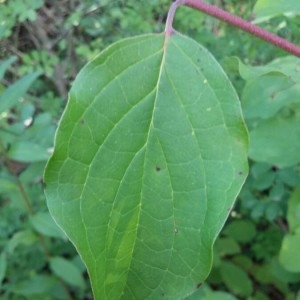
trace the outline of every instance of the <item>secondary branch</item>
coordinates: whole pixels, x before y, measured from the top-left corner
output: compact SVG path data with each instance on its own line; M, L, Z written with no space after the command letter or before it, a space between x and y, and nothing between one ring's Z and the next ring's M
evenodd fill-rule
M296 56L300 57L300 47L274 34L236 16L217 7L205 2L201 0L176 0L172 5L169 11L168 17L166 25L166 35L170 35L172 31L172 24L176 8L181 5L185 5L201 11L207 14L217 18L233 25L234 26L239 28L274 45Z

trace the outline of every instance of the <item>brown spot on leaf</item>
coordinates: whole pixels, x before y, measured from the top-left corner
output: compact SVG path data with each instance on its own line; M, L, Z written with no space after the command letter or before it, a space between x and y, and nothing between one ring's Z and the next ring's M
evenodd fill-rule
M156 166L155 170L157 171L155 172L160 172L161 170L162 169L158 166Z
M196 286L197 290L198 289L201 287L202 283L198 283Z

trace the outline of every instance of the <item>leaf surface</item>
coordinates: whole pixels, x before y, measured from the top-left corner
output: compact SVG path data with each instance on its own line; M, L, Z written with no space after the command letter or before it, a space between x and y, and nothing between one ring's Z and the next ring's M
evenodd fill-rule
M73 84L68 104L57 131L54 153L49 162L45 174L46 194L51 214L73 242L87 266L91 280L95 299L184 299L194 292L210 271L212 258L212 245L224 223L247 174L247 136L237 96L224 72L207 50L194 41L175 32L166 42L164 34L142 36L121 41L108 48L82 70Z
M38 232L46 236L60 238L64 239L66 237L65 236L58 226L55 223L48 212L39 212L34 215L34 216L30 218L30 221L34 229Z
M297 232L300 233L300 187L297 187L293 192L289 200L288 204L287 219L289 227L289 231L293 232Z
M30 141L26 141L20 140L21 141L16 141L10 148L8 152L8 157L17 161L24 162L33 162L46 161L49 157L49 153L46 147L35 143Z
M300 254L299 250L300 244L300 234L286 234L283 239L279 255L279 260L283 267L287 270L291 272L295 272L299 273L300 271Z
M6 71L12 63L16 61L17 57L15 56L10 56L9 58L1 62L0 67L0 80L2 80Z
M299 199L300 193L300 187L298 186L294 191L291 196L288 202L287 221L288 221L289 233L285 235L283 240L279 254L279 260L283 267L290 272L294 272L299 273L300 271L300 265L299 261L300 255L299 256L300 238L300 203Z
M280 73L278 74L268 74L257 78L247 83L245 87L241 98L244 116L246 120L258 118L266 119L275 115L284 108L300 102L299 96L300 92L300 84L295 82L286 76Z
M55 274L66 282L74 286L77 286L83 289L84 289L85 285L84 280L79 270L73 262L62 257L52 257L49 262L51 270L52 270L54 274Z
M227 288L233 293L242 296L249 296L252 292L253 290L252 283L248 275L245 271L234 264L230 262L225 262L225 261L221 263L220 272Z
M30 86L34 81L36 79L41 75L41 72L37 71L32 73L31 73L24 76L11 85L0 94L0 113L4 112L8 110L14 106L16 104L17 104L21 97L26 93Z
M0 287L2 287L2 282L5 277L5 275L7 267L7 261L5 256L4 253L1 253L0 256Z
M254 9L254 13L256 18L256 22L262 22L267 20L273 17L284 14L289 15L295 15L300 12L300 4L298 0L288 0L290 1L282 0L258 0L255 5Z
M266 120L259 122L257 126L250 132L250 142L249 157L255 161L269 163L267 164L275 165L281 168L295 165L300 162L299 151L300 153L300 142L299 138L300 132L300 116L297 111L299 111L299 104L295 110L296 111L291 111L289 115L286 116L282 115L276 116Z

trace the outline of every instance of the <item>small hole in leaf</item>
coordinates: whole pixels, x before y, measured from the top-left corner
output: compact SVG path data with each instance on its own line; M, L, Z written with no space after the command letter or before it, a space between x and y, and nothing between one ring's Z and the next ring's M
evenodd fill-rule
M155 172L160 172L161 170L162 169L158 166L156 166L155 170L157 171Z
M178 232L178 228L175 228L174 230L175 234L178 234L179 230Z

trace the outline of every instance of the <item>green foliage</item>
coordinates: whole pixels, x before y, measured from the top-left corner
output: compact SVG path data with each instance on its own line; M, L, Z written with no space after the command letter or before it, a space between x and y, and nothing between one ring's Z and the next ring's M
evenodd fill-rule
M299 96L300 88L299 81L300 67L300 59L293 57L287 57L283 59L278 59L263 68L257 67L259 71L255 73L256 68L251 68L247 71L247 67L239 63L239 68L243 70L241 73L247 81L247 83L243 91L241 99L244 115L248 122L250 133L250 142L249 157L255 161L263 162L280 167L287 167L295 165L300 162L299 156L300 146L300 142L298 138L300 128L296 125L300 122L300 118L299 110L300 104ZM285 134L289 131L289 135Z
M256 229L253 223L249 223L248 227L242 228L249 222L245 220L232 220L223 231L222 236L230 236L239 242L239 248L235 245L223 252L216 246L219 256L223 256L221 260L215 262L213 270L208 281L218 285L224 280L227 289L238 295L241 292L231 285L238 280L244 280L238 286L244 286L243 291L247 291L246 284L252 276L259 285L271 286L286 299L290 297L295 300L297 288L294 283L299 281L298 253L300 245L298 237L294 230L297 225L296 207L299 196L300 173L299 164L299 106L300 102L299 75L300 59L289 56L282 58L278 58L263 66L247 66L236 58L225 59L225 67L232 72L239 72L246 82L240 92L243 111L248 127L250 138L249 157L251 161L250 175L240 195L241 200L233 213L234 218L242 218L249 217L256 222ZM229 260L249 275L232 272L233 280L228 280L226 273L220 271ZM271 296L260 294L258 298L267 299ZM242 256L243 249L246 249L247 256ZM289 231L287 232L285 221L288 221ZM292 197L289 196L295 190ZM244 221L245 225L239 224Z
M49 272L43 270L47 265L49 258L48 245L52 243L51 238L56 238L60 240L54 244L51 250L52 254L63 255L62 251L55 248L64 246L67 241L64 235L47 212L41 182L42 175L45 163L49 156L55 129L50 112L38 112L38 106L26 94L41 73L36 71L19 78L7 88L3 88L0 94L0 126L1 138L0 142L1 158L0 184L1 188L1 214L6 218L1 218L0 227L1 244L0 267L1 299L23 299L23 297L33 299L45 299L45 294L50 299L67 299L70 295L59 276L48 275ZM0 69L2 76L15 60L15 57L11 57L0 64ZM85 286L82 282L79 287L82 291ZM76 257L75 251L69 253ZM74 274L73 269L69 274Z
M286 1L284 0L258 0L255 6L253 11L256 17L256 21L259 22L265 21L275 16L283 14L291 15L295 15L299 13L300 11L300 5L299 1L295 0Z
M300 241L300 186L294 192L289 200L288 206L287 219L289 227L289 233L284 237L279 255L279 259L282 265L288 270L292 272L296 272L300 273L300 263L299 265L300 259L299 249Z
M165 43L165 35L147 35L119 42L111 46L83 69L73 84L67 108L57 133L54 153L48 164L45 175L46 193L51 214L73 242L87 265L96 299L163 298L185 298L207 277L211 265L212 245L228 214L247 174L247 137L238 100L232 86L210 54L197 43L178 34L173 34ZM190 75L186 80L182 78L182 72Z
M188 300L200 300L198 299L205 300L236 300L236 298L228 293L224 292L213 291L209 286L205 285L204 285L199 288L197 292L190 296L185 299Z
M2 92L0 96L0 113L4 113L15 105L20 99L23 95L28 89L32 83L40 74L39 72L36 72L26 75L13 84Z
M0 41L3 37L7 37L11 35L13 27L15 26L17 22L23 22L27 20L32 21L36 20L37 16L36 10L40 8L44 5L44 0L20 0L8 1L2 0L0 3L0 21L1 19L0 26Z
M50 266L50 268L53 272L55 274L60 278L71 285L76 286L77 286L82 289L84 289L85 285L83 277L79 268L71 261L61 257L52 257L49 262Z
M101 1L97 0L81 1L48 1L0 0L0 105L1 109L0 118L0 299L34 299L93 299L85 267L65 235L55 224L48 213L42 185L43 168L52 150L54 133L67 97L67 92L80 68L110 44L125 37L143 33L162 32L170 0L143 1L129 0ZM224 23L188 8L181 7L176 14L174 27L202 44L222 63L240 96L244 115L254 144L250 140L250 173L226 224L215 244L212 271L206 282L189 299L286 299L295 300L300 297L299 242L298 213L300 174L297 145L299 141L299 134L292 140L292 134L297 134L299 121L299 59L287 55L283 52ZM299 0L263 0L208 1L244 18L259 23L263 27L295 43L300 44ZM244 287L241 292L235 282Z

